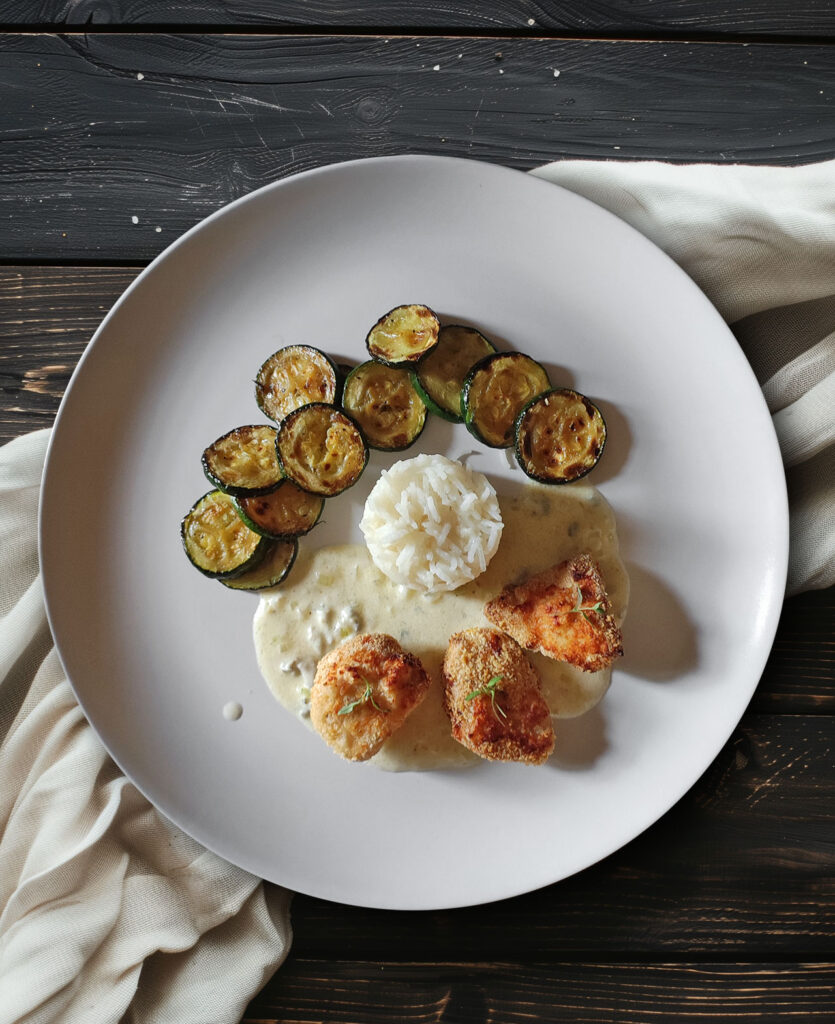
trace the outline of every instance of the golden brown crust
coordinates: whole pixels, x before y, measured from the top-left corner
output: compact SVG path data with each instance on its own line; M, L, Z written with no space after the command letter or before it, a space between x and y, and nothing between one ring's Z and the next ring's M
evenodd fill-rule
M386 634L360 634L345 641L319 661L311 691L310 708L312 726L333 750L348 760L363 761L373 756L425 697L430 685L430 679L419 659L404 650L394 638Z
M613 659L623 653L621 632L612 614L607 594L598 568L589 555L583 554L571 560L561 563L530 578L520 585L507 587L495 598L486 604L484 611L487 620L506 632L525 648L576 666L586 671L598 671L611 665Z
M529 764L542 764L552 753L555 741L550 711L543 696L539 676L517 643L507 635L490 628L472 628L451 636L443 664L444 688L444 706L451 723L453 738L484 759L504 761L519 761ZM497 676L502 676L492 689L486 686ZM475 690L488 690L468 699Z

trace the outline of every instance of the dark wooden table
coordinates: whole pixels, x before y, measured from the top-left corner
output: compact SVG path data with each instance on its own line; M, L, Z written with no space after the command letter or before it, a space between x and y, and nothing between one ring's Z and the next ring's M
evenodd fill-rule
M835 3L831 0L616 0L608 2L399 0L0 0L0 324L0 440L51 423L70 373L103 314L144 265L192 224L237 196L290 173L352 157L409 152L452 154L527 168L560 157L795 163L835 157ZM835 1019L833 756L835 594L830 590L788 599L762 682L733 738L692 791L655 826L615 855L565 882L513 900L475 909L425 913L368 912L297 896L293 906L295 941L288 961L247 1010L247 1022L328 1021L805 1021Z

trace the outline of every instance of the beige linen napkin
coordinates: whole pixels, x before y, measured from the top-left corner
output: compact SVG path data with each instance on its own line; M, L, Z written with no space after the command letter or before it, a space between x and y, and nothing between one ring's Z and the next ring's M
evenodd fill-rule
M650 162L612 162L562 161L536 169L533 173L582 195L620 216L660 246L697 282L732 328L756 375L770 409L786 467L790 504L790 542L788 594L835 584L835 160L802 167L772 167L733 165L675 165Z
M206 852L157 813L112 764L79 710L53 649L44 614L37 563L36 522L38 489L48 433L43 431L18 439L0 450L0 700L0 843L0 1024L231 1024L282 960L289 947L288 896ZM658 243L697 281L732 326L759 379L772 412L786 463L792 502L792 538L789 592L835 583L833 392L835 381L835 162L795 169L563 162L533 172L605 205Z
M290 944L288 894L259 880L210 853L163 818L117 770L83 716L62 671L47 628L38 569L36 531L38 494L48 430L20 437L0 450L0 738L0 850L0 1024L233 1024L285 956Z

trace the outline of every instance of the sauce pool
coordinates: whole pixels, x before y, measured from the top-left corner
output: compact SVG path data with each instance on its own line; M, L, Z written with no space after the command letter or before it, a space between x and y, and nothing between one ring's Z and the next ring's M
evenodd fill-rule
M350 544L300 552L290 577L278 588L262 593L252 626L258 665L276 699L309 725L309 692L319 657L355 633L383 632L394 636L404 648L420 658L433 682L427 698L370 762L386 770L424 770L467 766L480 760L452 739L442 703L442 664L449 637L462 629L487 625L482 606L509 583L516 583L561 561L587 551L599 565L616 619L622 620L626 612L629 581L620 557L613 513L605 499L590 485L576 484L555 489L532 484L516 497L498 495L505 526L497 553L480 578L450 593L426 597L392 582L375 567L364 545ZM576 717L596 706L610 685L611 669L591 674L528 651L541 678L546 699L555 717Z

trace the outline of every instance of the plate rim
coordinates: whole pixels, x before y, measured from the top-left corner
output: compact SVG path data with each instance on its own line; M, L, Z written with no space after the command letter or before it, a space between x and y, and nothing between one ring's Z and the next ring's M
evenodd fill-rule
M38 552L41 569L46 617L62 668L85 717L112 760L157 811L190 836L194 835L169 812L156 804L125 768L120 759L98 731L64 663L61 646L55 634L54 613L49 594L50 568L44 563L45 507L51 499L50 481L54 466L54 444L76 380L84 371L87 358L121 307L177 250L210 225L261 196L302 180L335 173L342 169L366 165L434 163L467 166L488 174L501 174L535 183L537 188L552 191L556 188L611 218L662 256L669 266L685 278L696 295L710 308L738 357L739 366L748 373L756 395L770 422L767 404L752 369L726 322L693 278L658 245L622 218L582 195L526 171L486 161L421 153L403 153L332 162L277 179L229 202L196 223L160 252L136 277L117 298L91 336L70 377L50 432L38 502ZM780 487L780 523L779 551L772 552L776 590L761 627L762 647L750 670L750 685L737 693L742 710L733 716L708 760L694 773L683 790L659 813L653 809L630 826L628 839L617 838L602 846L598 857L532 886L521 882L479 899L467 897L457 902L445 898L437 902L393 903L390 899L377 902L339 897L344 905L375 909L410 910L437 910L482 905L532 892L565 879L609 857L642 834L673 808L711 765L736 728L761 679L763 670L771 652L785 597L789 552L788 497L784 467L773 424L767 436ZM194 837L202 846L245 870L252 870L221 851L204 837ZM327 895L294 884L294 890L319 898L334 899Z

